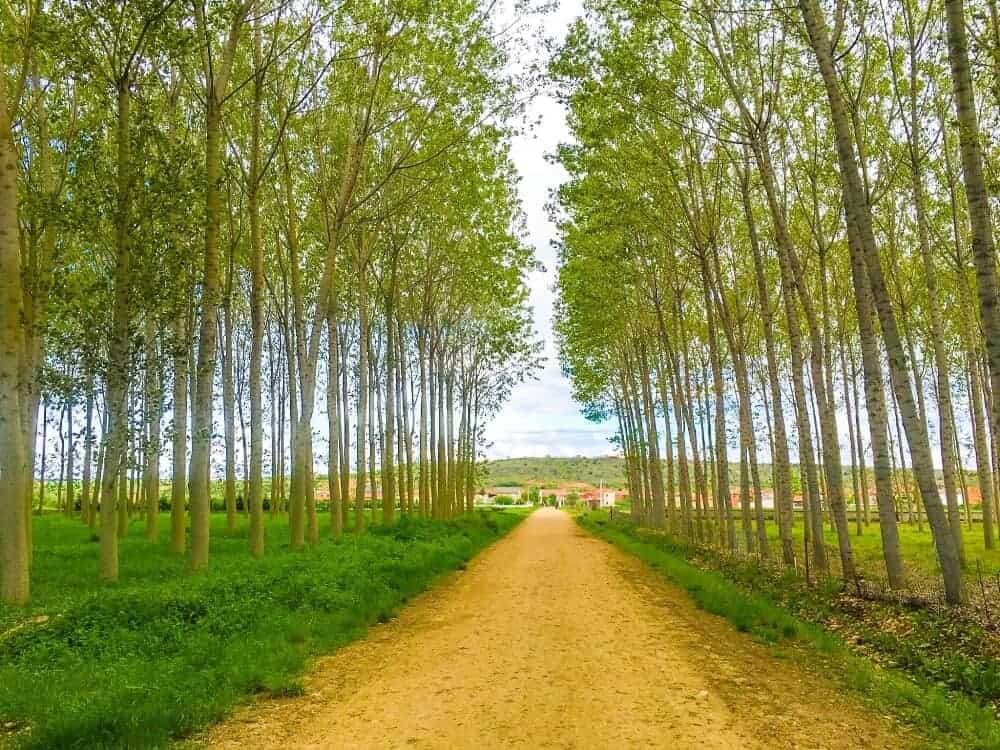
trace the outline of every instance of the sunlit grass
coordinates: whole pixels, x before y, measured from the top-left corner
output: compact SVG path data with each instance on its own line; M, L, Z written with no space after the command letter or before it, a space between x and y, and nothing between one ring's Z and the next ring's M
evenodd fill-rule
M922 531L914 524L900 522L898 526L902 556L909 572L921 578L936 578L940 572L929 527L925 520ZM1000 572L1000 541L996 542L993 550L986 550L982 524L974 523L971 528L963 522L963 540L966 558L966 576L971 580L977 579L980 569L984 577L996 579ZM880 528L876 521L862 527L862 534L858 535L853 517L849 515L851 519L851 536L852 548L858 569L868 576L881 578L885 575ZM798 517L793 528L793 536L800 555L803 548L803 521ZM780 550L777 524L769 521L767 525L769 539L773 550ZM827 522L824 527L824 542L832 550L836 550L837 540L835 532Z
M299 679L310 655L330 651L361 636L370 624L388 619L400 605L514 526L522 516L506 513L479 513L445 522L405 519L358 536L349 534L298 553L289 550L287 524L281 519L268 522L266 554L254 561L247 551L247 521L241 517L236 532L226 532L224 516L213 516L210 568L205 574L189 574L185 560L171 555L165 542L170 519L162 515L160 542L151 545L143 536L143 520L135 520L121 546L121 583L107 588L97 581L97 544L80 522L49 514L37 520L32 603L28 609L0 609L0 741L31 748L92 748L159 747L223 717L238 701L258 691L286 695L302 691Z

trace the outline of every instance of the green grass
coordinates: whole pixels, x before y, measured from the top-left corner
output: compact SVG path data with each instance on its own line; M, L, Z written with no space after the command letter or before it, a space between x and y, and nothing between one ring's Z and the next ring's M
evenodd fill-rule
M665 535L646 533L625 520L609 521L606 514L594 512L579 516L578 521L583 527L642 560L671 582L686 590L698 606L733 623L735 627L787 654L789 645L796 647L796 652L823 672L859 694L877 710L892 713L905 722L914 725L926 738L926 747L971 750L997 750L1000 746L1000 723L990 708L981 706L960 693L945 689L927 680L892 669L886 669L853 652L831 632L797 617L760 592L748 590L713 571L694 566L685 559L686 550Z
M335 540L324 539L315 547L295 554L287 548L287 525L280 520L267 524L267 553L258 561L248 555L245 520L234 534L225 532L225 517L213 516L210 569L201 575L187 573L185 561L169 555L166 545L166 516L159 544L149 544L142 536L143 521L135 521L121 547L121 584L108 588L97 583L97 544L79 522L51 515L36 519L36 550L33 571L33 599L29 609L0 609L0 743L26 748L97 748L160 747L224 717L238 702L255 693L296 694L302 690L299 678L312 655L331 651L362 636L370 624L387 620L402 604L511 529L523 515L483 512L445 522L407 519Z
M898 523L902 557L909 573L921 579L937 579L940 572L929 527L925 523L922 531L918 530L916 524ZM963 523L963 538L967 562L966 575L970 582L975 581L978 574L976 562L979 561L983 576L994 578L1000 574L1000 541L991 551L985 548L982 524L976 523L970 528ZM880 529L877 521L862 527L862 535L858 536L851 514L852 547L858 569L869 576L883 578L885 574ZM769 520L767 527L772 551L780 551L777 525ZM825 544L835 553L837 542L835 531L826 523L824 533ZM803 526L801 518L797 518L793 531L798 553L801 556Z

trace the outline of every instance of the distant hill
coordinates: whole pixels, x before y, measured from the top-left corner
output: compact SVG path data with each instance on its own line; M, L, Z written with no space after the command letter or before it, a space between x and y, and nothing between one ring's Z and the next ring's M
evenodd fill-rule
M624 488L626 483L624 460L617 456L587 457L526 457L487 461L484 485L497 487L514 486L528 486L551 487L576 483L597 487L603 482L605 487ZM762 462L758 467L763 488L771 488L771 464ZM734 486L739 482L739 464L730 463L729 469L730 483ZM852 481L850 464L843 464L845 490L850 494ZM799 467L794 463L791 468L793 487L799 487ZM974 471L966 471L967 483L971 486L979 486ZM872 482L872 467L868 463L867 468L869 486Z
M606 487L624 487L626 482L624 460L620 457L614 456L592 457L577 456L573 457L524 457L489 461L486 465L486 484L493 486L525 486L529 485L552 486L574 483L580 483L598 486L603 482Z
M485 485L498 487L511 486L552 486L579 483L598 487L602 481L606 487L624 488L627 482L623 457L615 456L587 457L527 457L493 460L486 463ZM771 486L771 467L769 463L761 463L759 469L762 486L766 488ZM730 463L730 477L733 484L739 482L739 464ZM850 482L850 466L844 466L846 482ZM798 466L792 465L793 481L797 480Z

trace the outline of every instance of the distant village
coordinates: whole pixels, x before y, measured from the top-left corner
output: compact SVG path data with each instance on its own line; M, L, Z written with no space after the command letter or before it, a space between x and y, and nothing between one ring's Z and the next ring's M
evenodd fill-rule
M499 486L480 489L475 498L476 505L548 505L556 507L587 507L594 510L611 508L628 502L628 494L624 488L596 488L590 485L575 483L554 487L544 487L535 485L519 486ZM981 495L978 487L969 485L959 497L959 504L964 507L966 497L970 508L981 506ZM764 487L761 491L762 508L769 510L774 509L774 491ZM729 492L730 505L735 509L741 507L741 491L734 485ZM803 495L797 492L793 496L793 505L797 511L802 508ZM874 487L869 487L868 491L870 502L874 508L876 500ZM751 495L751 505L755 501Z
M480 505L527 505L542 504L557 507L588 507L592 509L611 508L626 499L627 494L623 489L599 488L581 484L571 484L555 487L523 486L501 486L482 489L475 497L475 504Z

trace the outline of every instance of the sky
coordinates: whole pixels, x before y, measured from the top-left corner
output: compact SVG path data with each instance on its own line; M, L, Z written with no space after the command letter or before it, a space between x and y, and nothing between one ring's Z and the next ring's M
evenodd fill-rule
M528 281L536 331L544 346L545 363L534 379L515 387L510 399L486 430L486 453L489 458L544 456L608 455L614 451L608 440L613 432L611 422L600 425L587 421L572 398L570 382L561 374L551 323L556 273L556 252L552 245L557 233L544 208L552 192L563 180L566 174L559 165L546 161L545 156L552 153L560 142L570 140L563 107L547 92L542 91L529 105L528 120L538 124L513 140L511 157L520 175L519 194L527 222L528 241L545 270L530 274ZM582 13L582 0L561 0L553 11L543 17L545 35L560 41L571 22ZM508 3L504 12L509 13L513 3Z

